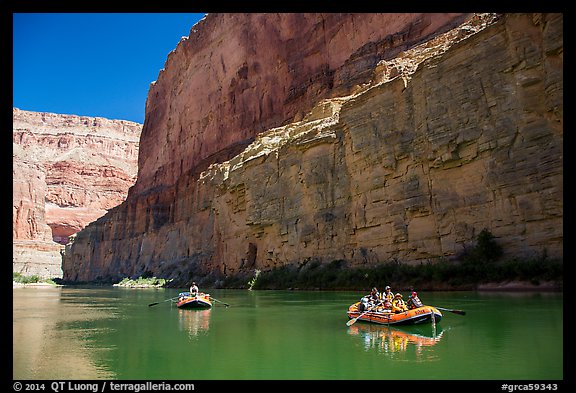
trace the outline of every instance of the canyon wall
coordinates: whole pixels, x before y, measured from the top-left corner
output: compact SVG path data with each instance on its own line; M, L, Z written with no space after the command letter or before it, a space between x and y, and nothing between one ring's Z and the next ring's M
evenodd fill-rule
M291 264L342 259L358 265L393 260L409 263L457 257L484 227L491 231L509 256L527 257L545 254L562 259L563 231L563 19L561 14L453 15L410 15L391 31L384 20L398 15L208 15L170 55L156 83L151 86L141 144L138 181L125 202L80 232L64 256L64 278L70 280L111 280L147 272L173 279L178 286L200 277L215 277ZM249 44L239 45L223 28L235 18ZM298 48L302 51L282 49L252 57L241 49L249 46L254 52L263 47ZM241 65L231 80L218 73L231 64ZM204 91L197 84L198 73L208 82ZM351 36L361 40L352 46Z
M134 185L137 169L138 143L142 125L127 121L28 111L13 108L13 271L28 275L37 274L43 277L62 277L61 254L69 236L74 234L124 200L130 186Z
M184 38L168 56L164 68L150 87L146 105L146 116L141 138L137 182L132 192L136 194L173 185L190 171L199 172L214 162L226 160L237 154L261 132L299 119L321 99L348 94L360 85L370 82L372 68L382 59L391 58L401 51L459 24L468 15L458 14L209 14L192 28L188 38Z

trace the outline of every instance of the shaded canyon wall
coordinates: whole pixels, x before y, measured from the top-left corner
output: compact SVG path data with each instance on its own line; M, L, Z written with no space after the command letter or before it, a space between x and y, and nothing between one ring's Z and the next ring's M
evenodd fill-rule
M396 259L408 263L456 257L484 227L493 233L509 255L527 257L545 253L562 258L563 190L563 57L562 14L507 14L470 16L463 24L415 39L408 46L397 40L399 51L378 50L390 35L354 50L334 69L329 67L332 84L308 84L296 106L275 120L233 116L231 130L241 130L245 120L257 130L228 142L217 140L235 148L226 151L230 158L197 148L174 149L174 158L190 153L191 170L175 169L184 157L163 165L172 142L166 136L174 126L152 129L153 122L159 122L157 105L175 105L189 100L189 91L174 87L191 82L162 82L163 91L173 89L176 98L152 105L163 75L151 89L141 145L155 154L140 155L138 182L125 202L82 231L64 256L64 278L71 280L116 279L149 271L183 285L200 275L223 275L315 260L326 262L342 258L356 265ZM152 150L150 136L154 130L160 137ZM264 99L246 100L247 105L263 105ZM348 75L345 71L354 62L356 69ZM260 36L256 32L247 36L257 42ZM265 113L247 109L246 114ZM200 138L193 131L188 138Z

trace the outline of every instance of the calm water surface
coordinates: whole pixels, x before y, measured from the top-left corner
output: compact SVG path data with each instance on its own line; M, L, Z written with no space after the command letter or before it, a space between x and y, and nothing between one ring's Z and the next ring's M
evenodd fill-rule
M356 292L210 290L210 294L231 307L216 303L211 310L180 310L167 301L152 307L147 305L177 296L179 289L76 288L13 288L13 379L188 379L192 380L255 379L363 379L465 380L469 379L512 380L563 380L563 293L419 292L424 304L466 310L465 316L443 311L444 317L436 326L386 327L357 322L348 328L346 308L364 294Z

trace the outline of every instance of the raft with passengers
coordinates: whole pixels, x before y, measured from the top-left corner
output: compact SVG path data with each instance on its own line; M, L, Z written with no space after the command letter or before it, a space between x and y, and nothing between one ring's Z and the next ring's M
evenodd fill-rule
M154 302L147 305L150 307L157 305L164 302L171 302L176 304L179 309L209 309L213 306L213 302L222 303L226 308L230 305L226 303L214 298L208 293L199 292L198 286L193 281L189 292L180 292L178 296L173 298L167 299L163 301Z
M189 292L185 292L179 293L178 299L176 302L176 306L179 308L195 308L204 309L212 307L211 299L209 294L199 292L198 286L193 281Z
M207 309L212 307L212 304L210 295L205 293L199 293L181 292L175 305L179 308Z
M346 325L350 326L358 320L371 323L387 325L409 325L440 322L443 316L439 308L423 304L419 298L417 292L413 291L407 302L404 302L401 293L393 294L387 285L384 293L380 294L376 288L373 288L371 294L364 296L360 301L349 306L347 314L350 319ZM444 309L445 310L458 313L464 315L464 311Z

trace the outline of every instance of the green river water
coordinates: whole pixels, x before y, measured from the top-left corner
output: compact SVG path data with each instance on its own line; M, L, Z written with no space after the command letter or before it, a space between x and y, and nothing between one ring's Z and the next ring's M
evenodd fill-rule
M442 320L435 326L387 327L358 322L348 328L346 310L364 294L357 292L204 290L230 307L218 303L210 310L181 310L165 300L175 296L181 291L174 289L131 289L112 287L93 287L29 288L13 288L13 380L113 379L118 380L406 380L563 380L563 293L449 292L420 292L419 296L425 304L467 311L464 316L444 311ZM154 307L147 306L153 302L162 302Z

